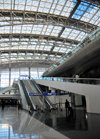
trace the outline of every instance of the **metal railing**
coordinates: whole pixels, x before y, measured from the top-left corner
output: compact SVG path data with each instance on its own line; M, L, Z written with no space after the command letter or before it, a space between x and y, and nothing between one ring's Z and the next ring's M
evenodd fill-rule
M46 80L53 81L66 82L78 83L89 84L100 85L100 79L94 78L67 78L61 77L57 78L53 77L41 77L39 78L35 78L38 79Z

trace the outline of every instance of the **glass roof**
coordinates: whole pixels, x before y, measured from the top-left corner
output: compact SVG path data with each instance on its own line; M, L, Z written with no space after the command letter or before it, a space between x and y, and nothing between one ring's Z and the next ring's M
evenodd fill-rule
M39 60L46 60L54 62L59 59L78 45L78 43L84 39L89 33L100 26L100 10L99 6L89 2L82 0L83 1L79 2L76 0L0 0L0 49L1 53L0 58L0 63L11 62L11 61L30 60L34 61L38 59Z
M73 18L79 19L83 21L87 22L100 26L100 8L99 7L95 7L95 5L88 3L90 2L86 3L82 2L81 3L75 12L73 16Z
M39 12L48 13L60 15L68 17L71 11L75 4L75 1L71 0L1 0L0 3L1 7L0 5L1 9L7 9L18 10L35 11Z

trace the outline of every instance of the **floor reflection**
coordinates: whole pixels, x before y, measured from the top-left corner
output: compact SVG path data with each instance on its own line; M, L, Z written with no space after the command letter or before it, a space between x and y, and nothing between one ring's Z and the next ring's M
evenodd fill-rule
M100 130L99 132L100 126L100 115L92 114L87 114L85 110L83 109L75 109L74 111L73 109L73 114L70 114L72 115L66 117L66 111L52 111L51 113L47 113L43 114L42 115L40 120L47 125L53 128L63 134L72 139L100 139ZM39 118L37 117L39 116L35 117L35 118Z
M69 115L66 117L66 112L64 111L53 111L50 113L38 113L35 115L33 116L38 119L42 122L49 126L50 126L55 129L60 130L67 130L65 131L70 130L88 130L87 115L87 113L83 110L75 110L74 109L73 114Z
M19 138L28 139L67 139L67 137L58 132L44 124L45 123L41 122L33 117L35 117L36 116L40 114L36 112L34 112L32 116L27 112L20 110L19 112L18 109L15 107L4 107L6 108L2 111L1 107L0 110L0 139L21 139ZM43 115L41 115L37 117L41 120L42 118L43 120Z
M15 107L4 107L6 108L2 111L1 107L0 110L0 139L19 139L23 138L24 139L68 139L66 138L75 139L100 139L100 130L99 132L100 126L100 115L92 114L87 114L84 110L80 109L75 110L74 109L73 114L69 115L66 117L66 111L56 111L56 110L49 112L43 113L39 112L35 112L32 114L29 113L21 110L19 110Z

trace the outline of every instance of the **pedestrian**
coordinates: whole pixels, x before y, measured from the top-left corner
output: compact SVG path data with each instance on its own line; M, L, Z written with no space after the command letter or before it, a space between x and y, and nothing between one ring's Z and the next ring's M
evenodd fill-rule
M69 115L69 102L66 98L65 106L66 112L66 117L70 116Z
M2 110L4 110L5 104L4 100L2 98L1 102Z

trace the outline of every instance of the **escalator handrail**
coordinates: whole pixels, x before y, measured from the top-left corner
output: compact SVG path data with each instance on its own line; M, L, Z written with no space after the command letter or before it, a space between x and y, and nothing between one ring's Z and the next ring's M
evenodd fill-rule
M33 102L31 96L29 96L31 102L35 110L36 110L36 106ZM27 86L28 86L26 82L25 83L26 79L24 82L26 89L29 95L29 90Z
M31 107L34 111L34 108L28 95L28 92L23 80L20 80L21 84L23 88L24 92L28 105L28 106L32 106Z
M30 80L33 82L31 83L34 83L37 89L38 91L39 89L39 93L40 91L43 95L43 91L41 89L34 80ZM44 97L46 102L50 104L49 105L53 108L54 106L51 101L46 97L48 96L46 96Z
M38 93L42 93L37 89L36 85L31 82L31 80L29 80L30 84L35 87L36 91L37 90L36 94L38 91ZM40 95L39 97L41 100L42 102L43 100L43 96Z

